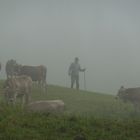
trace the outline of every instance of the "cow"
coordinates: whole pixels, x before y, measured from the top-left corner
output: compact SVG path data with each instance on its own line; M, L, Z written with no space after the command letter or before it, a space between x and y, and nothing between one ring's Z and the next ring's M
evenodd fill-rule
M42 65L38 66L31 66L23 65L19 65L18 71L18 75L26 75L31 77L32 81L38 82L41 86L45 88L46 91L47 85L46 80L47 68L46 67Z
M6 64L5 70L7 75L7 78L14 77L12 76L17 75L18 67L18 63L17 65L16 60L10 59L12 60L8 60Z
M36 101L29 104L28 103L27 110L29 111L43 113L60 113L64 111L65 107L65 105L63 101L61 100L39 100L41 101Z
M125 102L131 102L134 106L135 107L140 107L140 87L132 88L124 88L122 85L118 92L117 97L118 97L124 101Z
M5 100L8 104L10 103L15 104L16 102L17 97L19 97L21 99L22 105L23 107L24 103L26 106L29 102L31 92L32 88L32 80L29 76L23 75L22 76L18 76L9 78L5 81L4 86L4 92Z

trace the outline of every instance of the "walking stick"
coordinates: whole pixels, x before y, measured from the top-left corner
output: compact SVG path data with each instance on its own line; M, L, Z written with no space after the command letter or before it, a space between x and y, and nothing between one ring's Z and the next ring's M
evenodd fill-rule
M84 70L84 90L86 90L86 75Z

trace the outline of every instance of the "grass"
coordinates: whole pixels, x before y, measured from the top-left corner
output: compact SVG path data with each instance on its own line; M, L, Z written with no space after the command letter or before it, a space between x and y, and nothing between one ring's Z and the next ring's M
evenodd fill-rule
M118 119L108 119L89 117L85 117L74 115L55 115L47 114L27 113L19 108L15 108L7 107L3 105L1 105L0 112L1 110L0 119L0 139L5 140L20 140L24 139L29 140L74 140L75 137L80 136L84 137L87 140L139 140L140 136L139 129L140 131L140 120L138 119L124 119L126 120Z
M133 107L130 103L125 104L119 100L115 100L115 96L96 93L89 92L85 91L79 91L57 86L49 85L47 93L43 93L43 91L36 86L34 86L32 96L32 101L38 100L61 99L65 102L66 106L66 111L62 114L53 115L51 114L46 114L30 113L23 110L18 106L13 107L7 106L3 103L3 99L1 95L0 112L0 140L61 140L83 140L100 140L140 140L140 134L139 132L140 128L140 116L139 112L136 113ZM2 91L3 80L0 83L0 91Z
M48 92L46 93L40 92L40 89L36 87L35 87L33 91L32 98L34 100L43 100L45 99L50 100L57 99L61 99L65 102L66 106L66 113L73 114L81 115L84 116L88 116L101 117L105 118L106 117L113 117L115 118L122 117L120 118L124 117L126 118L132 116L136 113L132 105L133 104L127 103L124 104L122 101L118 100L115 99L115 96L102 94L84 91L79 91L72 89L56 86L50 85L48 88Z

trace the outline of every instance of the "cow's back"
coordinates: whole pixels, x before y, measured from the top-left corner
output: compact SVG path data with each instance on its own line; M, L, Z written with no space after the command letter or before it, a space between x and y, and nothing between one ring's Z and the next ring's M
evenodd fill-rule
M139 87L137 88L130 88L126 89L125 94L126 92L126 97L131 100L136 100L140 101L140 88Z
M17 86L21 86L21 89L23 87L24 88L28 88L32 86L32 80L29 76L23 75L21 76L19 76L15 78L15 81Z
M31 77L33 79L31 80L36 80L35 77L37 77L36 72L37 74L37 69L35 67L31 66L21 66L20 69L20 75L26 75Z
M12 89L20 88L18 89L22 88L26 88L32 86L32 80L29 76L23 75L22 76L18 76L7 79L6 83L8 83L8 85L6 86L8 86Z
M46 68L43 66L28 66L24 65L26 66L21 66L20 70L20 74L18 75L26 75L31 77L33 81L39 81L43 79L45 75L46 78L46 70L43 70Z

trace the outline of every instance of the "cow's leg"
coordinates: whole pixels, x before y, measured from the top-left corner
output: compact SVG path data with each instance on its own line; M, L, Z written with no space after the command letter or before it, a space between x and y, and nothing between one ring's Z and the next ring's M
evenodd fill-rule
M29 97L26 93L25 98L25 105L28 105L29 101Z
M16 94L15 92L14 97L12 101L12 104L15 105L16 104L17 92Z
M28 105L30 98L30 92L28 91L27 90L24 96L25 96L25 105Z
M38 88L41 89L42 89L42 84L41 80L37 81L38 84Z
M42 80L40 80L38 81L39 85L39 87L42 91L43 89L43 92L46 92L46 82Z
M8 95L5 93L4 96L5 102L8 106L9 102Z
M20 100L20 106L23 108L25 100L24 102L24 94L22 94L19 96Z
M45 92L47 92L47 82L45 80L44 85Z
M8 80L9 76L7 73L7 78Z
M47 85L46 81L42 81L42 88L44 93L48 92L47 91Z
M137 103L133 102L134 112L135 113L137 113L138 109L137 107Z

